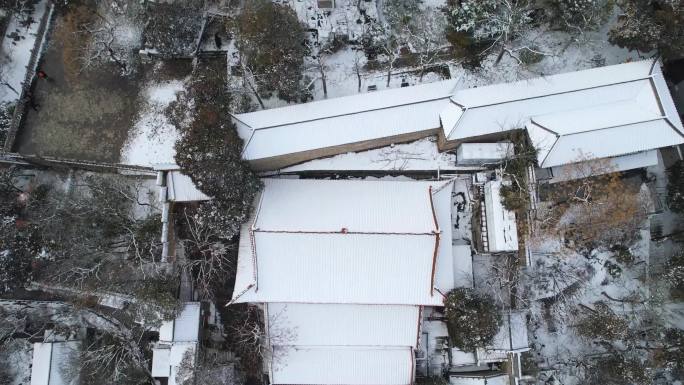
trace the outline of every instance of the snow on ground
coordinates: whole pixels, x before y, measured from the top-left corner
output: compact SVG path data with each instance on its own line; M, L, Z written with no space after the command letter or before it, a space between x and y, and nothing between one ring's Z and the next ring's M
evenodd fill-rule
M581 384L582 366L577 364L593 356L604 353L606 349L577 334L575 324L599 301L605 303L616 313L632 323L639 323L648 311L640 302L649 297L648 286L644 280L647 275L650 243L649 221L646 220L638 237L630 247L630 251L634 258L633 263L620 263L615 257L614 253L606 250L595 250L585 255L564 247L559 238L546 236L543 240L529 243L532 252L530 267L525 271L524 282L530 303L531 320L528 325L533 359L541 369L550 372L539 377L553 374L565 385ZM671 309L674 315L679 314L677 309Z
M644 59L636 51L632 52L608 43L608 32L617 20L618 12L617 6L611 19L603 25L601 29L594 31L588 31L582 36L574 36L564 31L552 30L545 26L533 29L527 32L526 36L511 44L511 48L515 50L523 47L528 47L547 54L538 64L524 65L505 53L499 64L495 64L499 51L491 53L482 63L482 67L473 71L465 70L458 64L452 65L452 77L462 73L462 84L464 88L503 82L510 82L560 73L568 72Z
M275 0L274 2L290 5L295 11L300 19L311 29L317 29L319 32L319 40L323 41L333 34L345 35L352 41L360 39L369 25L365 22L365 16L370 20L378 20L377 8L375 1L371 2L352 0L336 0L335 9L330 11L325 9L319 9L317 5L318 0Z
M150 84L144 91L145 99L142 111L129 136L128 140L122 151L121 158L121 163L125 164L151 167L157 164L168 163L174 163L174 145L179 134L174 126L170 122L166 112L167 107L177 99L177 94L184 89L184 82L177 80L167 82Z
M28 15L23 13L13 15L10 21L0 49L0 80L3 84L0 87L0 102L12 102L18 100L26 74L31 55L37 36L37 31L39 27L39 21L48 10L48 0L41 0L36 3L34 12ZM32 20L29 25L26 20Z
M286 168L280 171L286 172L359 170L370 171L401 171L434 170L440 169L445 171L454 169L456 161L456 155L448 153L440 153L437 149L436 138L432 137L405 144L400 144L362 152L352 152L327 158L319 159Z
M4 351L0 353L0 365L5 365L10 378L2 379L8 381L6 384L11 385L25 385L30 383L32 356L33 349L32 345L28 340L22 339L18 339L6 343L3 347Z

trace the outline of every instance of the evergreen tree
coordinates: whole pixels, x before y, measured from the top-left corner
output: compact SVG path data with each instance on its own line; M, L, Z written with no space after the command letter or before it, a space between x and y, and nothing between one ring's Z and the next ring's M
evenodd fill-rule
M501 324L501 316L492 298L488 296L479 294L469 288L457 288L448 293L445 303L445 314L449 336L453 345L464 351L470 352L479 347L484 347L491 343L498 332Z
M611 13L615 4L615 0L553 0L551 4L553 5L555 12L558 17L556 21L561 23L561 27L570 31L581 33L586 30L597 29L603 24Z
M278 97L288 102L306 99L306 94L303 90L303 72L304 58L307 53L305 29L298 19L293 9L287 5L276 4L267 0L253 0L247 2L238 20L239 33L237 43L246 72L250 73L250 83L260 97L269 97L272 93L276 93Z
M677 59L684 56L684 0L623 0L619 3L623 11L623 14L617 25L610 31L609 38L610 42L624 48L646 52L656 50L666 59Z
M667 200L669 208L673 211L679 213L684 212L684 169L682 160L677 162L668 170L668 184L667 189L668 193Z
M185 174L190 176L197 188L214 199L202 205L201 209L204 220L223 228L223 238L229 239L237 235L240 226L248 217L254 197L261 187L261 182L241 155L244 142L238 135L229 113L231 98L225 87L225 71L201 65L194 74L189 87L188 99L175 106L186 110L188 104L195 105L195 110L189 125L180 125L181 136L175 146L176 151L175 160Z

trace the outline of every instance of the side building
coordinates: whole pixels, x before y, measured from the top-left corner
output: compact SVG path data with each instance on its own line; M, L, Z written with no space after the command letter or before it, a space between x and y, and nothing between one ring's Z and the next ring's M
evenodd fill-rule
M512 131L526 132L530 142L538 151L537 163L540 177L555 181L580 177L569 170L569 165L601 159L607 160L612 170L621 171L650 166L657 162L656 150L684 144L684 129L662 74L659 61L639 61L483 87L460 89L458 80L452 80L236 115L234 121L245 143L243 155L258 171L275 170L322 157L372 149L432 136L438 137L439 151L455 150L464 143L494 143L510 139ZM471 156L472 148L459 151L461 158Z

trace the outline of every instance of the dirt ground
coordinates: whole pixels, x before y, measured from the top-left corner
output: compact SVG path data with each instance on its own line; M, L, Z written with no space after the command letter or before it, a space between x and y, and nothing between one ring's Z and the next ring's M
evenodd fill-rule
M37 79L34 86L33 95L37 111L27 106L27 115L17 137L14 150L22 154L59 157L72 159L119 163L121 150L138 116L141 103L140 91L146 80L152 78L159 79L185 76L190 70L189 62L156 63L140 66L133 75L122 76L117 65L103 65L84 71L76 64L69 50L73 50L75 35L71 33L62 33L65 21L61 16L55 23L46 52L39 67L48 74L48 80Z

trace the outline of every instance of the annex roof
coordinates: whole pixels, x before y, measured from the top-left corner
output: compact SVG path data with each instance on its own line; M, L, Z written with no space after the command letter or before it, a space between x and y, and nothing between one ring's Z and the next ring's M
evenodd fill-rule
M552 170L552 178L548 180L551 183L556 183L576 179L584 178L588 175L600 175L615 172L620 172L657 165L659 161L657 150L651 150L605 159L596 160L591 160L577 164L572 164L555 167Z
M333 347L278 347L274 353L277 357L281 352L286 359L286 364L273 363L271 370L271 380L273 384L309 384L388 385L411 384L413 380L414 364L412 347L353 347L335 346Z
M454 183L448 183L433 191L432 201L440 231L440 243L436 261L434 287L444 295L454 288L456 284L455 269L454 264L463 257L460 253L464 249L452 246L452 231L453 227L451 211L452 203L452 197L454 190ZM468 249L468 257L470 253Z
M203 201L211 199L211 198L197 189L190 177L177 170L167 172L167 198L169 201L180 202L188 202Z
M238 269L233 302L280 302L415 305L442 304L442 297L433 290L435 261L443 251L445 259L450 255L450 225L440 224L438 211L450 217L450 187L453 182L394 181L354 181L267 179L253 219L242 230L240 239ZM447 241L439 248L438 233Z
M457 149L457 162L460 164L475 164L500 161L513 155L513 144L507 141L506 142L490 143L461 143Z
M684 130L667 88L658 62L640 61L550 76L511 83L459 90L451 99L451 104L440 114L446 140L462 140L526 127L532 131L545 130L549 133L530 132L534 145L543 144L545 148L540 154L540 162L545 166L567 163L581 151L593 153L595 157L611 156L683 143L682 136ZM650 141L640 142L644 136L653 137Z
M451 374L449 380L450 385L506 385L510 384L510 380L508 376L504 374L495 375L487 376L478 376L476 372L472 374L465 374L463 375Z
M501 179L485 183L485 210L486 214L488 247L490 252L518 251L518 239L515 213L504 208L501 199L501 194L500 192L502 183Z
M78 372L79 365L77 361L80 354L81 345L80 341L62 341L58 342L33 343L33 354L30 385L70 385L74 381L78 382L79 370Z
M201 306L200 302L185 302L180 312L174 320L162 322L159 331L159 340L163 342L197 342L199 338Z
M648 110L644 110L632 103L621 103L608 106L602 106L573 113L562 113L534 118L527 126L528 135L538 152L537 157L540 168L554 167L577 162L585 159L608 158L666 147L684 143L684 136L666 120ZM614 123L607 122L608 117L614 117ZM576 125L571 125L567 122L576 122Z
M240 135L245 142L243 157L248 160L260 159L310 150L336 146L439 128L439 113L447 106L458 81L453 79L418 86L394 89L350 96L236 115L233 117Z
M269 335L284 337L274 343L281 345L314 346L391 346L416 347L420 317L420 310L418 306L380 305L275 303L268 303L266 308Z
M524 313L519 311L504 312L502 318L502 322L498 332L486 350L492 351L509 352L517 352L529 350L529 346L526 317ZM478 354L484 349L478 348Z
M160 344L153 348L152 365L151 373L154 378L168 378L168 385L174 385L184 383L185 379L190 376L192 371L182 370L181 367L192 367L196 359L198 342L176 342L169 344Z

